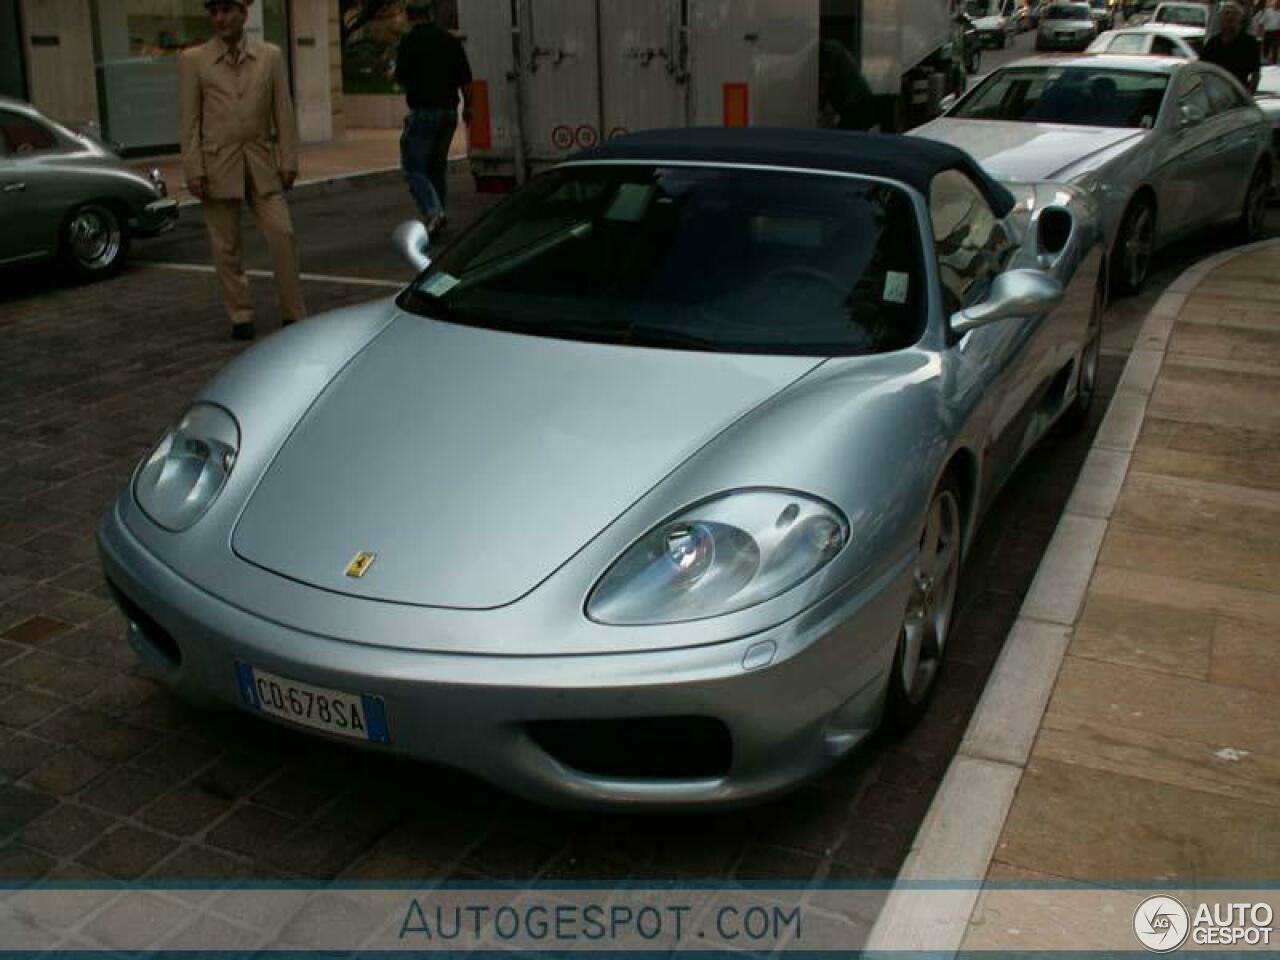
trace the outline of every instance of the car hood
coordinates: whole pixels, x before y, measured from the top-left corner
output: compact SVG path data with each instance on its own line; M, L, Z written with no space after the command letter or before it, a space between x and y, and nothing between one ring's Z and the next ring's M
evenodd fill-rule
M508 604L532 590L663 478L740 417L820 364L813 358L731 355L593 344L488 331L402 314L332 380L293 431L251 496L233 533L232 547L241 558L294 580L338 593L406 604L484 610ZM353 559L364 551L376 557L363 577L347 575Z
M977 18L973 22L975 27L979 30L993 30L1003 28L1006 21L1005 17L1000 15Z
M1069 20L1041 19L1040 24L1041 31L1047 33L1055 30L1070 31L1091 30L1094 26L1093 19L1085 20Z
M1149 131L1129 129L1040 123L942 118L918 128L913 134L951 144L968 152L997 179L1028 181L1060 179L1087 166L1089 161L1114 150L1140 142Z

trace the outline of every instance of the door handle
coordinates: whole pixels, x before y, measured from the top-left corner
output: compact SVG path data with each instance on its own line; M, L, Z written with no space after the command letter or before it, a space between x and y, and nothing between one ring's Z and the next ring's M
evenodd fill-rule
M9 193L22 192L26 190L26 185L23 181L18 183L10 184L3 186L3 193Z

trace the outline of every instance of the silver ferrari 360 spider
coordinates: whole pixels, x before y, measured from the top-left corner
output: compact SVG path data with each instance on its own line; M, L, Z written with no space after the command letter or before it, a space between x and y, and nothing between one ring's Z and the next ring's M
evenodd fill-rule
M338 311L279 333L240 356L204 388L141 464L100 528L101 559L138 651L182 694L379 749L461 767L526 796L567 805L696 807L759 800L834 764L883 721L906 725L924 709L944 654L963 554L986 507L1027 451L1058 421L1081 422L1095 390L1105 273L1097 211L1086 195L1057 183L1005 189L956 148L923 140L838 132L706 129L625 136L542 173L441 252L396 299Z

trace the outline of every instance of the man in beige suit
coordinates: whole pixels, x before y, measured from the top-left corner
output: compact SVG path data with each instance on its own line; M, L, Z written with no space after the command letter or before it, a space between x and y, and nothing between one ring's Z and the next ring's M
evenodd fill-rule
M297 175L297 124L289 92L283 54L277 46L254 40L245 34L248 0L206 0L215 35L207 42L184 52L180 58L181 152L189 191L203 203L212 252L235 339L252 339L255 334L253 306L241 259L240 222L242 204L247 199L270 250L284 326L305 318L294 233L283 193L291 189Z

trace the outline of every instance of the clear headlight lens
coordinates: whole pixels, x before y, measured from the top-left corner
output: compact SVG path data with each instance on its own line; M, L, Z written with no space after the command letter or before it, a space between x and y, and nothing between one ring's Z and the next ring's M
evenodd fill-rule
M848 540L848 524L832 505L803 495L778 490L746 490L727 494L696 506L656 527L633 545L613 565L595 587L587 603L588 617L612 625L668 624L712 617L735 612L777 597L812 575L838 554Z
M213 404L198 404L191 407L176 426L168 431L138 471L134 486L136 500L143 511L159 526L175 532L187 529L199 519L222 491L240 449L239 425L229 412Z

